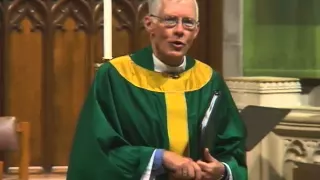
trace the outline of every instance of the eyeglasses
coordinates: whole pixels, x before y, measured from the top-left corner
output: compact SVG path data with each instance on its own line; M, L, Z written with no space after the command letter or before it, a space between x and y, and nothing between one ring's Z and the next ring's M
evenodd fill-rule
M163 17L156 16L152 14L149 16L152 17L156 18L162 23L166 26L164 27L172 28L176 26L179 22L179 17L173 16L168 16L161 18ZM199 22L191 18L185 17L183 17L182 20L182 24L185 29L190 30L194 30L199 24Z

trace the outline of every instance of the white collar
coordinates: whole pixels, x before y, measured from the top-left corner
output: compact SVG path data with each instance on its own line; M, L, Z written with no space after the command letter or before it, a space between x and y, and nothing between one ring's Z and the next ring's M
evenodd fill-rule
M183 59L183 63L180 66L176 67L169 66L165 64L160 60L153 54L152 53L154 65L154 70L157 72L181 72L185 70L186 64L186 58L184 55Z

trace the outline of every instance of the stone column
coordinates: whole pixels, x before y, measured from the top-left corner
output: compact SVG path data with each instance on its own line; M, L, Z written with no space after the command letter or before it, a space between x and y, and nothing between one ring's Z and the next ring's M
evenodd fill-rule
M223 9L223 38L223 73L224 77L238 76L242 76L242 19L242 8L243 0L224 0L223 3L224 8Z

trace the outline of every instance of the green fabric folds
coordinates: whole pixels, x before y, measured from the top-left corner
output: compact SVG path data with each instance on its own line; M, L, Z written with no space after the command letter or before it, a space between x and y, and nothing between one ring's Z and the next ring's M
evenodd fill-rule
M76 131L73 148L72 149L67 177L68 180L103 180L101 179L127 180L140 179L148 164L154 149L154 148L141 145L139 146L134 146L124 138L125 130L121 125L116 112L112 110L116 108L112 98L110 82L106 78L106 71L109 65L106 65L98 71L97 76L90 91L80 116Z

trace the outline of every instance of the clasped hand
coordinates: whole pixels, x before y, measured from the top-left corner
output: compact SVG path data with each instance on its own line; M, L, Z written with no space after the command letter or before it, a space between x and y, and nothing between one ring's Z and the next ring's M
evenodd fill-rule
M224 174L225 168L223 164L210 155L209 150L205 149L204 155L205 161L206 162L198 160L200 161L195 162L191 159L189 158L183 157L175 153L168 151L167 150L164 154L164 165L170 172L170 176L171 176L175 179L206 180L214 180L218 179Z

